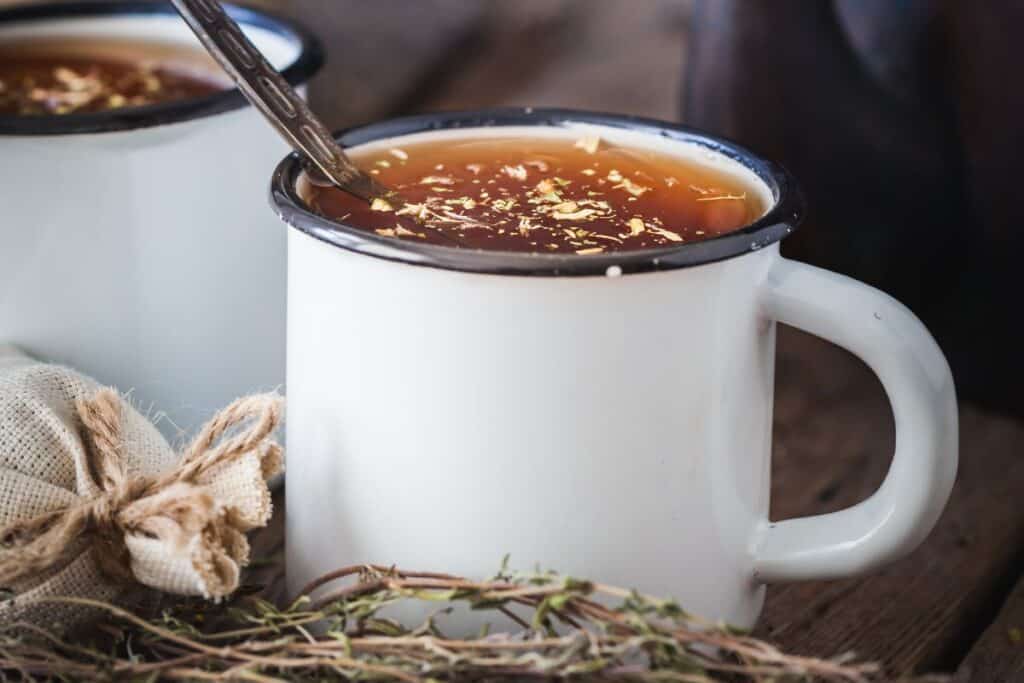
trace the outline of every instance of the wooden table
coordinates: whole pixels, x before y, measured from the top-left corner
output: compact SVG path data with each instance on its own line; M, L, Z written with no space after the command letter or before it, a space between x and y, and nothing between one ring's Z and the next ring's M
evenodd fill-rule
M265 3L309 20L323 33L332 57L327 73L313 84L313 103L336 126L407 111L491 105L560 105L676 118L689 8L684 0L518 0L514 3L466 3L459 0L375 0L374 4L352 0L269 0ZM880 660L895 675L929 671L956 672L956 683L1024 680L1024 564L1024 424L965 405L961 407L961 468L950 504L934 532L916 553L865 579L772 587L758 634L801 654L832 655L854 649L861 657ZM843 351L796 331L780 330L772 516L778 518L828 512L860 501L877 488L893 452L893 418L879 383L859 361ZM279 521L256 541L263 552L284 542Z

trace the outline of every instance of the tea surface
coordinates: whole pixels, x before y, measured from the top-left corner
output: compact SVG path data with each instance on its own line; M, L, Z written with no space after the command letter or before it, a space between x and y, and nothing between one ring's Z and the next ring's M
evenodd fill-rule
M135 41L40 38L0 42L0 115L47 115L97 112L205 96L225 89L227 83L204 53L185 47Z
M354 149L354 159L405 201L376 200L371 206L338 189L300 182L300 193L313 210L326 217L387 237L475 249L521 252L594 254L670 246L706 239L744 227L759 218L767 210L761 192L732 173L701 162L649 150L615 145L597 137L472 137L419 142L369 153Z

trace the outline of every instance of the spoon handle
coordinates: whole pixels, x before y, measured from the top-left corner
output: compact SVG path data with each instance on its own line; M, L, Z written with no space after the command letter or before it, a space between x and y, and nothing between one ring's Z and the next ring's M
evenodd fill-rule
M388 191L356 166L352 162L304 101L249 40L217 0L171 0L174 6L202 43L236 83L241 91L294 148L303 152L330 181L349 192L366 200L387 195Z

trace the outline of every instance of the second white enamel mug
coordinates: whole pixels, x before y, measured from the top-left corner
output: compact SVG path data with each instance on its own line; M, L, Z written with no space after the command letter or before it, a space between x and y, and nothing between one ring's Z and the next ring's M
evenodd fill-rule
M239 395L280 387L284 381L285 238L264 204L267 176L288 147L235 89L208 96L96 113L43 116L0 116L0 343L12 343L41 359L71 366L131 394L137 405L156 416L165 435L173 439L195 429ZM36 2L0 8L0 41L59 38L149 42L157 46L202 51L200 44L169 3L120 0L100 3ZM261 11L229 6L228 11L269 59L296 86L304 85L324 59L318 41L301 27Z

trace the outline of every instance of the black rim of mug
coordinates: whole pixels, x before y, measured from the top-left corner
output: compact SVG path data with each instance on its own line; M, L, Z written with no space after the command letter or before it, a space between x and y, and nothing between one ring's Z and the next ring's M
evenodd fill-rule
M206 96L150 105L90 113L34 116L0 115L0 136L68 135L127 131L189 121L235 110L249 105L238 89L233 88ZM178 16L173 6L165 2L158 3L131 0L108 2L86 1L17 5L0 9L0 28L13 24L47 23L67 19L97 18L123 16ZM305 84L324 64L324 53L320 41L300 24L265 11L225 3L225 8L231 17L244 26L260 28L292 41L299 46L299 56L281 73L293 85Z
M296 183L302 168L302 158L294 152L278 165L271 182L271 203L282 220L292 227L319 240L353 252L412 265L483 274L533 276L601 276L670 270L712 263L760 250L781 240L797 228L804 213L804 197L792 176L782 166L765 160L734 142L681 125L631 116L560 109L515 108L426 114L387 120L346 130L335 135L344 147L421 132L497 126L561 126L578 123L625 129L699 145L724 155L746 166L766 184L775 201L769 211L754 223L724 235L692 243L652 249L588 255L566 254L535 254L467 249L420 243L385 237L322 217L309 209L298 195Z

